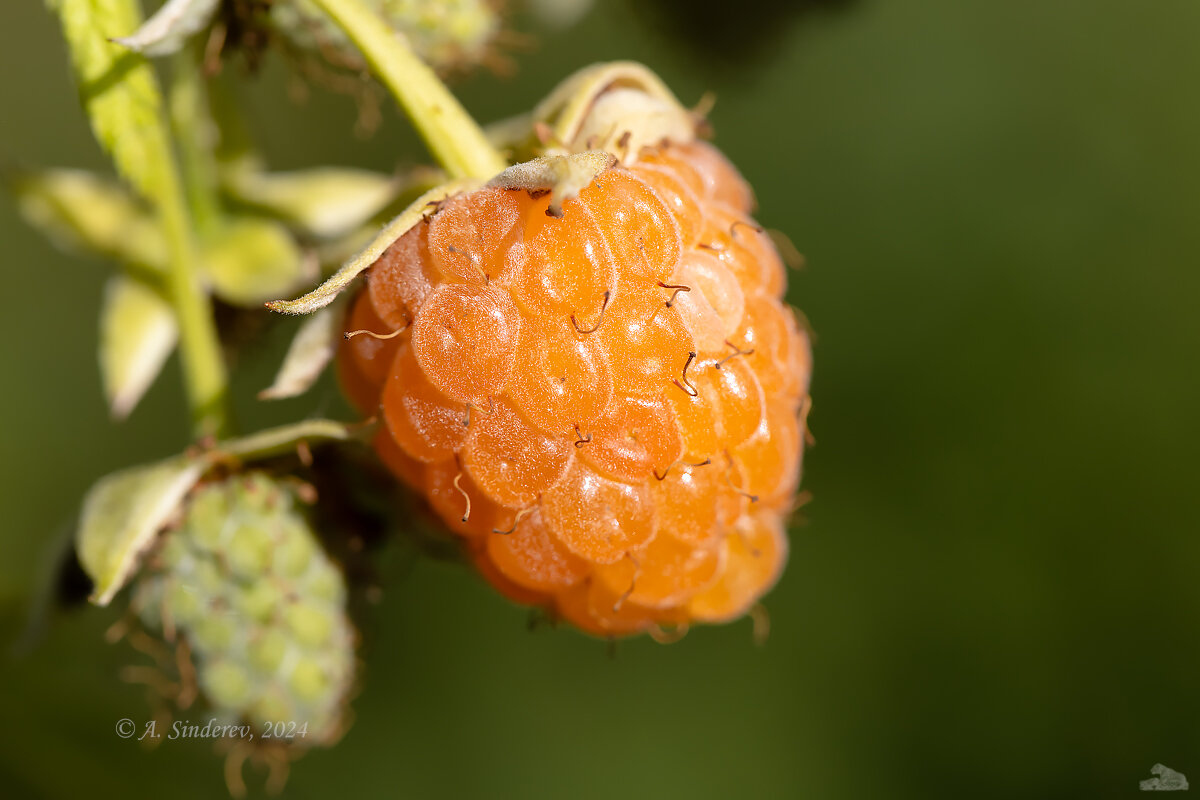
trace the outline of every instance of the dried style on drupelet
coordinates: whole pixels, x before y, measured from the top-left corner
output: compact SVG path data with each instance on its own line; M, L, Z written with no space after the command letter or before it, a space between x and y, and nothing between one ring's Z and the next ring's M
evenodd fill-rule
M422 493L450 529L463 538L482 574L507 597L541 607L595 635L618 635L739 618L774 584L787 558L785 527L799 481L811 361L806 332L784 301L786 272L771 239L750 216L754 200L747 183L717 149L693 135L698 123L652 80L645 91L628 78L581 89L583 72L548 102L567 107L556 129L539 123L543 157L509 169L486 185L440 199L375 261L349 311L339 369L345 390L365 415L382 418L376 449L400 479Z

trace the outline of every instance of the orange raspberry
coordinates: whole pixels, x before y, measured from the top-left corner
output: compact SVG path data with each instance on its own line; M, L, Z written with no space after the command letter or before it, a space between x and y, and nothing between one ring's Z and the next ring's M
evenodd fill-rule
M352 401L385 423L375 443L381 458L399 478L421 492L452 531L462 537L481 573L503 594L519 602L540 605L591 634L609 636L652 631L662 626L733 620L745 613L775 582L787 557L785 523L799 479L810 363L808 339L782 300L786 282L781 260L770 240L749 216L753 194L737 172L711 144L696 142L647 148L630 165L609 167L551 217L546 193L490 187L452 197L390 247L367 273L367 287L354 301L346 328L396 336L355 335L342 346L339 374Z

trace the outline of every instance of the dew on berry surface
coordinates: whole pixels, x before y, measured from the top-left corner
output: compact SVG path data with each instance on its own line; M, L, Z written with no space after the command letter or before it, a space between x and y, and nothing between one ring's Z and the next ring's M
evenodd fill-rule
M654 397L659 396L676 379L681 377L689 352L695 351L695 344L676 308L666 306L667 293L657 286L640 286L621 292L610 304L603 324L596 333L611 363L615 391Z
M464 424L466 405L454 403L427 380L410 346L405 345L396 353L391 374L383 389L382 401L385 423L393 438L408 455L422 462L440 461L453 456L461 447L466 437L467 430Z
M521 322L520 316L507 291L497 286L480 286L461 284L442 284L433 291L422 306L413 325L412 346L420 366L431 382L450 398L462 402L478 402L499 393L507 381L515 358Z
M675 172L665 165L637 164L632 170L634 175L653 189L663 203L668 207L679 226L681 243L684 248L691 248L697 243L703 222L703 216L698 199L689 184Z
M656 524L652 498L647 484L632 485L604 478L577 459L561 481L543 495L541 507L544 519L561 542L576 555L594 563L612 563L623 557L627 551L648 542L655 535Z
M541 433L524 421L509 401L500 399L473 415L463 451L463 465L483 491L496 502L511 508L521 508L534 502L541 493L557 483L569 466L576 451L569 438Z
M617 396L608 413L584 431L591 434L591 441L579 448L580 457L602 474L616 480L636 483L647 480L656 472L660 474L666 470L683 455L683 442L670 407L665 400Z
M367 272L367 289L374 311L392 329L401 328L411 323L420 307L438 280L436 273L432 272L428 246L429 224L419 223L390 246Z
M614 258L624 276L635 281L652 283L666 280L678 263L682 249L679 226L670 210L654 190L627 170L616 168L601 174L579 194L578 202L586 206L599 229L606 237Z
M613 393L611 367L597 337L577 335L568 319L555 318L525 319L517 354L506 392L523 416L541 430L550 433L564 433L572 430L575 424L587 427L606 411Z
M510 278L505 256L513 245L521 240L524 232L524 218L532 201L527 193L486 187L473 192L458 195L443 202L431 221L428 234L428 249L433 266L450 280L468 283L485 284L495 280L503 284Z
M573 554L563 546L543 519L540 511L535 509L517 522L510 534L492 534L487 541L487 552L496 567L514 582L536 591L557 592L574 585L586 577L591 570L591 565Z
M692 464L681 463L674 465L662 478L651 483L661 535L668 536L691 546L703 546L716 540L741 512L743 498L728 486L721 464L714 460Z

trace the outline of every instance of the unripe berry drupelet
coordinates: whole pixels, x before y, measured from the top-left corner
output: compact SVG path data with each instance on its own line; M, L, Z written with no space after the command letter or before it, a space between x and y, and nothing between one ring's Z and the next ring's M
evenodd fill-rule
M547 194L492 186L451 197L391 246L367 273L367 286L353 302L346 329L394 336L353 335L338 358L343 385L363 413L383 418L376 450L398 477L421 492L450 529L464 538L482 574L509 598L546 607L588 632L606 636L740 617L775 582L787 558L785 523L799 479L810 367L808 338L783 300L785 269L770 239L750 218L752 192L734 168L708 143L696 142L645 148L631 164L608 167L552 217Z

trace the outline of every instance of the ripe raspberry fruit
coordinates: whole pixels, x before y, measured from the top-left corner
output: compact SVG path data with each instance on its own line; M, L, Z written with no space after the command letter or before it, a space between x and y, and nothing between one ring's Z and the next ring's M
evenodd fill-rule
M715 148L703 142L662 143L599 173L554 216L546 193L493 185L450 198L391 246L367 272L367 287L354 300L346 326L352 334L338 358L342 384L363 413L383 418L376 450L397 475L424 495L449 528L464 538L480 570L500 591L519 602L541 605L592 634L609 636L740 617L774 583L787 557L784 523L799 479L810 362L808 340L782 299L786 281L783 265L769 238L749 217L753 196L743 179Z

